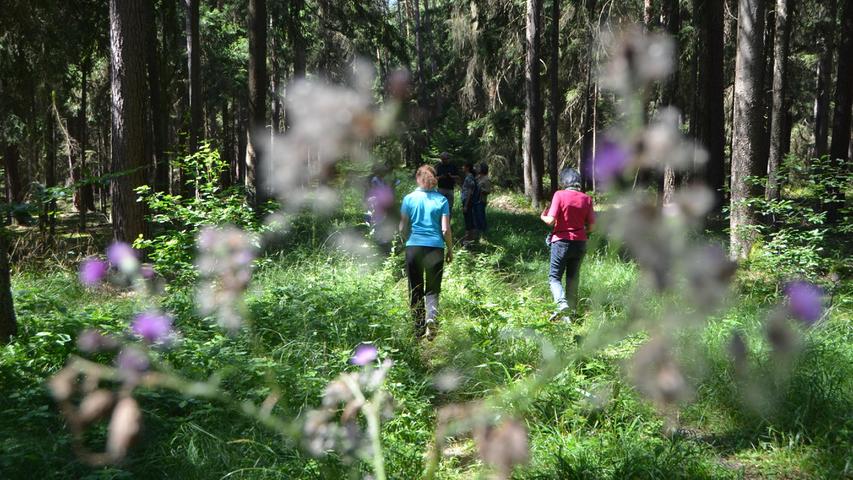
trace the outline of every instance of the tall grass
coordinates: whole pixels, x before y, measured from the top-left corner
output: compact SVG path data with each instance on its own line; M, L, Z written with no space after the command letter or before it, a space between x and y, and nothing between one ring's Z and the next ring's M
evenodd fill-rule
M436 408L451 402L480 398L513 384L537 369L543 352L525 331L535 332L567 356L602 323L619 321L628 306L628 294L636 285L637 269L602 241L592 248L583 264L580 297L587 313L570 325L548 323L551 306L546 280L547 257L538 220L533 214L493 209L490 213L491 229L483 246L461 251L446 270L441 299L440 334L432 344L415 342L400 257L368 262L322 247L335 228L358 219L358 206L352 201L343 216L322 222L306 222L285 253L269 255L255 279L248 302L252 315L252 335L230 338L194 313L192 292L180 287L170 292L167 302L183 340L167 356L184 375L201 379L218 372L226 389L239 397L261 402L270 392L270 383L282 393L275 412L295 418L319 402L325 384L349 367L346 362L354 345L367 340L379 346L380 356L396 360L387 384L397 403L396 416L384 425L382 435L390 478L418 478L423 468L423 454L433 435ZM837 478L853 471L845 454L853 445L853 353L849 302L839 301L826 324L807 335L791 377L772 386L780 392L771 410L755 411L737 400L739 388L726 353L728 334L736 328L747 333L756 369L769 368L770 357L762 344L760 318L767 306L765 297L740 295L734 306L700 332L709 362L701 368L695 404L683 410L684 434L663 436L663 419L621 378L623 363L640 341L633 335L574 361L523 407L531 436L532 460L516 477L534 479L569 478L732 478L788 472L790 477ZM73 272L43 271L17 274L14 284L22 336L0 352L0 478L219 478L242 479L349 478L350 467L338 458L310 459L293 441L277 436L221 405L156 390L139 397L146 419L144 435L124 465L95 469L79 464L70 451L68 434L42 383L74 350L74 336L83 326L121 333L137 305L132 297L77 288ZM451 439L438 476L445 479L478 478L485 474L469 438ZM458 390L448 393L435 389L435 375L453 370L461 380ZM93 446L103 440L103 428L90 434Z

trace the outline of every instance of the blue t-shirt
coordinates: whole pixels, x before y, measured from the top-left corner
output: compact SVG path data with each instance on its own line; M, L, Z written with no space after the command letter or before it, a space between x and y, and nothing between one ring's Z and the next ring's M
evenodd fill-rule
M423 190L419 188L404 197L401 208L401 214L408 216L410 220L410 235L405 246L419 246L444 248L445 244L441 229L441 216L449 216L449 207L446 198L435 190Z

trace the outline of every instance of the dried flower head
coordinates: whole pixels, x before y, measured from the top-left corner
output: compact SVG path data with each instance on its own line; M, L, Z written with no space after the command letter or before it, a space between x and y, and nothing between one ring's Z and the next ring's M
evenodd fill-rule
M214 315L219 325L232 334L238 331L242 323L244 306L243 295L248 287L252 273L252 262L255 257L256 249L248 235L236 227L229 226L220 228L206 227L199 232L197 242L199 254L196 262L201 276L196 296L199 312L203 315Z
M480 456L485 462L495 470L496 478L504 480L509 479L515 466L526 464L529 460L528 432L526 426L518 420L512 419L506 419L495 425L482 426L474 431L474 436Z
M654 81L663 80L672 73L675 62L674 58L675 44L669 36L661 34L645 34L640 27L632 27L620 33L610 45L609 53L610 57L602 72L600 83L606 88L624 93L632 93Z
M86 329L79 334L77 340L77 346L80 351L88 353L95 353L101 351L114 349L118 347L118 341L112 336L105 335L98 331L93 329Z
M688 397L689 393L687 382L672 357L668 343L659 337L649 341L638 349L631 361L629 369L630 377L633 382L642 393L661 407L674 404L684 400Z

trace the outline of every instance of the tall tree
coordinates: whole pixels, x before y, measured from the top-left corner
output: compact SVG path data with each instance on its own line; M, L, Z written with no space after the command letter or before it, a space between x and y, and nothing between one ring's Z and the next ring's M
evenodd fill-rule
M110 69L112 108L111 136L112 140L112 172L118 175L111 180L113 237L117 240L132 241L145 232L144 214L142 204L136 201L135 188L146 184L145 131L145 84L145 0L110 0L110 43L111 65Z
M785 141L782 136L787 132L790 136L790 131L786 130L786 121L785 117L787 112L786 97L787 75L787 61L790 37L790 18L794 0L776 0L773 72L770 147L767 170L767 182L765 196L768 200L778 199L780 194L780 187L778 177L778 169L784 154Z
M88 126L87 112L88 102L89 75L91 68L91 58L87 55L81 63L81 88L80 107L78 113L79 158L76 165L71 168L72 174L72 180L79 182L83 181L86 175L86 157ZM77 192L77 200L76 204L78 209L78 229L81 233L86 230L86 214L89 209L94 210L94 197L91 184L81 184Z
M14 204L23 202L25 192L19 168L20 160L20 151L17 143L11 142L7 142L3 151L4 169L6 184L7 201L11 204Z
M155 191L164 192L168 190L168 160L165 156L166 133L168 118L166 113L167 105L163 100L163 93L161 77L161 71L160 46L157 33L157 24L153 4L148 3L146 10L146 57L150 103L150 124L152 144L152 165L151 174Z
M290 48L293 54L293 76L297 78L304 77L306 70L305 41L301 21L301 15L304 5L304 0L292 0L289 4L289 12L287 26L287 32L290 43ZM398 3L398 11L399 9L399 1Z
M45 141L46 145L45 180L45 187L50 189L56 186L56 157L57 143L53 112L48 110L45 120ZM56 220L55 213L57 207L57 203L53 194L49 193L51 200L46 202L43 206L43 218L49 223L49 239L52 241L54 237Z
M680 6L678 0L663 0L662 9L666 30L668 34L676 38L681 28ZM680 108L681 106L678 97L678 62L676 62L676 69L667 80L661 92L661 103L664 105L672 105ZM663 204L668 204L672 202L675 188L676 178L675 171L670 165L666 165L665 168L663 182Z
M849 169L851 160L850 155L851 131L851 108L853 108L853 62L851 58L853 50L853 0L845 0L842 12L841 38L838 47L838 66L836 78L835 104L833 118L832 139L830 147L830 159L842 169ZM839 203L844 202L844 195L839 185L831 189L830 193L831 201L828 205L828 218L831 223L839 220Z
M266 0L249 0L249 17L248 21L249 55L248 85L249 89L249 118L246 154L246 175L245 180L250 203L258 209L267 199L264 175L265 170L260 149L264 137L262 133L265 123L267 83L266 59L267 25Z
M0 226L0 343L7 343L13 335L17 335L17 325L11 289L11 276L8 252L9 246L7 237L8 233L6 228Z
M202 104L203 100L201 96L200 61L199 34L199 0L185 0L187 10L185 31L186 35L187 53L188 95L190 115L190 121L188 135L188 151L193 154L197 151L202 120Z
M718 0L693 0L694 15L698 20L699 35L702 46L699 50L699 82L698 89L700 93L697 119L697 137L708 151L708 160L705 166L704 176L707 184L715 193L718 207L722 207L725 178L725 124L724 91L725 87L724 74L724 4Z
M526 46L525 69L525 107L523 141L523 152L525 193L537 209L543 196L542 179L544 164L542 141L542 115L540 73L540 39L542 8L542 0L526 0Z
M551 20L549 36L550 47L549 70L550 110L549 133L549 152L548 167L550 179L550 187L552 192L558 190L558 142L559 120L562 109L561 102L562 95L559 89L559 65L560 43L559 39L560 5L561 0L552 0L551 9Z
M756 223L755 213L747 202L756 195L756 191L747 177L763 175L755 169L759 162L757 157L760 153L763 134L762 102L763 96L761 89L764 65L763 58L764 0L738 0L737 50L735 72L731 179L730 247L732 257L742 259L748 256L755 238L754 227Z
M814 108L814 157L822 157L828 153L828 140L830 117L831 81L831 74L834 49L834 43L836 8L836 0L826 0L821 7L823 10L819 21L817 38L819 57L816 67L816 92Z

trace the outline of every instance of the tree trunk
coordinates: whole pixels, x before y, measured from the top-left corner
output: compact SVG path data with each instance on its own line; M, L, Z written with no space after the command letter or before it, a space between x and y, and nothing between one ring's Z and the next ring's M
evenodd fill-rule
M249 124L245 105L240 105L235 116L235 130L237 141L237 155L235 169L236 174L235 177L236 183L240 184L247 185L247 168L246 164L247 158L247 143L248 139L245 133Z
M831 92L831 76L834 48L833 38L835 30L836 0L827 0L824 6L823 18L819 22L817 39L819 55L819 59L816 66L816 94L814 108L814 148L813 157L818 158L828 154L828 139L830 119L829 115Z
M851 57L853 50L853 0L846 0L842 12L841 38L838 48L838 66L836 80L835 103L830 151L830 157L833 163L843 170L849 170L851 160L849 147L851 140L851 108L853 108L853 61ZM827 205L828 219L832 224L840 219L840 208L844 201L844 193L840 185L836 185L830 188Z
M112 115L111 133L112 141L112 173L120 175L111 180L113 235L115 239L130 242L146 232L143 205L136 201L135 188L146 184L145 130L145 51L144 47L145 31L145 2L141 0L110 0L110 32Z
M221 177L221 183L224 189L233 186L234 182L233 170L234 162L233 127L233 121L229 111L229 104L226 98L222 104L221 110L222 132L221 130L222 154L222 159L225 165Z
M540 83L540 38L542 6L542 0L527 0L526 29L525 88L525 123L523 137L523 159L525 166L525 193L531 200L535 208L538 208L543 195L542 180L544 165L542 142L542 113Z
M724 62L724 11L722 2L718 0L693 0L694 14L698 19L701 42L703 46L699 50L699 95L698 115L696 119L698 139L708 151L708 160L704 169L704 176L708 186L715 192L717 208L722 207L724 200L725 166L725 116L724 97L725 77Z
M783 138L785 131L787 106L785 101L787 78L787 63L790 35L790 28L791 0L776 0L773 73L770 148L767 169L767 185L765 193L766 200L778 200L780 195L780 186L778 176L778 169L783 158L785 142Z
M748 176L756 176L765 173L756 171L763 131L761 81L763 69L763 30L764 15L763 0L740 0L738 11L737 55L735 72L731 183L730 245L732 258L744 259L748 256L755 240L754 228L756 223L755 214L746 202L758 193L748 180Z
M644 0L643 17L643 25L646 31L650 31L652 27L653 17L653 4L652 0Z
M80 85L80 109L77 120L80 127L80 158L72 170L76 170L71 179L81 182L90 176L86 166L86 150L88 142L88 119L85 113L89 103L89 73L92 67L92 60L87 56L80 65L81 76ZM91 184L86 185L80 185L76 192L77 196L77 231L86 232L86 213L90 210L95 210L95 194ZM69 156L73 153L69 150Z
M14 143L7 143L3 153L5 174L6 178L7 197L11 204L23 203L25 193L19 168L20 160L20 153L18 145Z
M266 0L249 0L249 23L248 27L249 43L249 69L248 74L249 96L249 122L247 136L248 141L246 152L246 185L249 202L257 209L268 200L264 178L265 170L261 153L261 143L264 137L263 132L266 116L266 99L267 83L266 60L266 29L267 23Z
M202 104L200 70L199 25L199 0L185 0L187 10L185 27L187 55L188 93L190 116L190 121L188 135L188 150L190 154L195 153L198 147L202 118Z
M678 0L663 0L663 14L667 33L676 38L681 27L680 8ZM667 80L661 92L661 105L671 105L681 109L682 105L678 98L678 82L679 74L678 69L680 63L676 62L674 71ZM665 168L662 189L663 194L662 203L666 205L671 203L673 199L676 182L676 175L674 170L670 165L666 165ZM678 58L677 52L675 57Z
M578 169L582 176L583 190L588 191L593 188L594 160L594 133L595 125L593 119L595 110L594 106L597 101L597 87L594 74L595 62L592 51L588 51L587 56L585 70L584 105L581 126L581 148L579 152ZM587 36L590 45L594 44L595 40L594 27L597 22L595 12L596 0L587 0L585 7L589 31Z
M55 119L52 110L46 116L46 132L45 130L46 144L45 187L49 189L56 187L56 168L57 146L55 123ZM52 242L54 238L56 220L55 216L57 204L56 200L52 199L43 205L43 218L48 222L49 228L49 238ZM49 196L53 197L52 191Z
M304 0L294 0L290 2L288 28L288 37L291 43L291 49L293 53L293 76L296 78L301 78L305 76L306 70L305 43L301 23L300 16L304 6Z
M150 109L152 148L152 165L151 174L154 191L163 192L168 189L168 161L165 157L165 120L163 112L166 108L162 99L161 91L160 52L157 35L157 25L154 14L154 8L152 4L148 4L146 10L147 19L146 32L146 57L150 103Z
M552 0L551 11L551 20L549 36L550 44L549 80L551 115L549 125L549 158L548 165L550 180L550 188L553 193L558 189L558 170L559 166L558 147L559 120L562 109L561 102L562 97L559 87L559 56L560 50L559 33L560 11L560 0Z
M8 231L4 228L0 226L0 343L8 343L12 336L17 335L17 325L11 289L11 276L9 259L8 254L9 247L7 235Z

